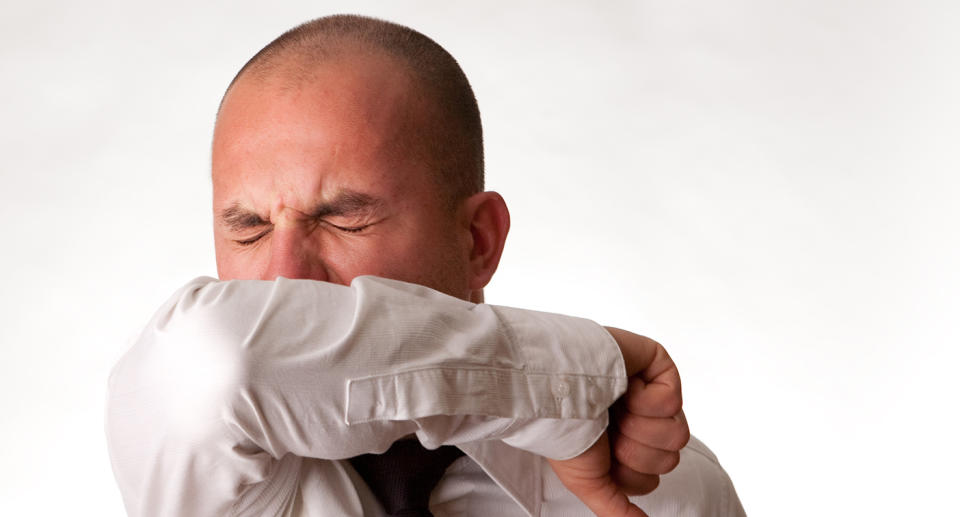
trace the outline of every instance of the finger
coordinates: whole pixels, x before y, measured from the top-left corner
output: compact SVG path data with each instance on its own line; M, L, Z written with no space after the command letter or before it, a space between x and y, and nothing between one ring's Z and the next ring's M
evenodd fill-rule
M600 489L592 491L587 495L578 495L587 507L596 515L602 517L648 517L646 513L629 501L627 494L623 491L613 482L612 478L608 478L607 483Z
M673 470L679 463L680 457L678 451L669 451L651 447L621 434L616 436L613 447L614 456L619 463L637 472L647 474L665 474Z
M627 331L613 327L605 327L606 329L620 346L628 376L632 376L637 373L650 367L656 357L657 349L660 345L652 339Z
M664 347L658 342L648 337L613 327L605 327L621 348L628 377L637 373L644 372L643 378L649 381L663 372L672 369L676 369L676 366Z
M610 472L610 451L609 440L605 432L590 448L579 456L568 460L548 460L561 482L596 515L604 517L647 517L647 515L629 501L628 496L615 485Z
M625 436L647 446L668 451L679 451L688 443L690 436L689 428L683 411L672 417L666 418L648 417L634 414L628 411L622 411L616 418L616 431Z
M649 416L671 416L679 411L682 406L680 379L677 367L665 349L657 342L649 338L611 327L605 327L620 346L628 376L632 379L638 377L645 382L646 386L633 382L631 386L636 392L633 404L637 406L635 412Z
M681 411L683 401L679 374L676 368L662 372L659 376L648 382L638 376L631 377L628 382L628 388L623 397L626 401L626 407L630 412L638 415L654 417L672 417Z
M618 487L627 495L642 495L650 493L658 487L660 480L660 475L641 473L633 470L626 466L621 464L617 464L614 469L613 478Z

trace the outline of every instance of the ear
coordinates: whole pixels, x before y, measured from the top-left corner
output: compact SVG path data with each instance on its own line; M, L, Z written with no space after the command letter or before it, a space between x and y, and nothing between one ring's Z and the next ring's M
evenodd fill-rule
M496 192L481 192L465 200L462 206L465 224L469 225L472 241L470 249L468 270L469 286L472 291L477 291L486 286L497 269L504 247L510 224L509 213L504 199Z

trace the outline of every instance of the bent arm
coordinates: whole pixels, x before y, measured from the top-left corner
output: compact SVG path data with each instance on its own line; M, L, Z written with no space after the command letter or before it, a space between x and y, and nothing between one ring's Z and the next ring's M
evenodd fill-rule
M145 504L154 485L219 486L225 497L268 477L273 462L287 454L334 460L387 449L393 441L414 432L427 447L495 439L547 457L568 458L588 448L606 428L606 409L626 388L625 368L616 343L602 327L583 319L466 302L420 286L372 277L360 277L349 287L307 280L219 282L200 278L188 284L161 308L111 374L108 403L107 429L113 467L128 506Z

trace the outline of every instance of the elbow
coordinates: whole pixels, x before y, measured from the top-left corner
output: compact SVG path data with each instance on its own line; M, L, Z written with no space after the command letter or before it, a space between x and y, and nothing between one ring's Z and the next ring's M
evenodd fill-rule
M228 409L243 385L250 369L251 360L239 339L231 334L229 325L225 325L223 308L213 304L191 303L191 293L187 292L172 304L161 309L133 346L114 368L109 385L108 421L113 428L121 429L128 440L136 437L201 441L212 433L223 433Z
M246 336L237 336L244 330L229 326L232 314L228 305L198 302L198 296L185 293L175 297L159 311L111 372L108 387L105 428L112 467L130 513L157 512L157 498L208 483L212 475L244 453L237 449L237 401L249 383L249 374L256 360L244 346ZM172 515L183 514L178 509L158 512ZM212 510L208 515L224 514ZM240 481L231 477L231 483Z

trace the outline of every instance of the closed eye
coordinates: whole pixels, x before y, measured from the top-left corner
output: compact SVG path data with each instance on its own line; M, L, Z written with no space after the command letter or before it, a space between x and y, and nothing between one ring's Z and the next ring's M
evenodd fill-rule
M359 233L365 230L371 226L371 224L367 224L358 226L345 226L337 225L327 222L328 225L340 231L347 233ZM270 229L247 239L238 239L233 241L241 246L249 246L254 244L273 230Z
M255 243L268 234L273 230L269 229L253 237L246 239L238 240L234 240L234 242L242 246L247 246L251 245Z
M328 222L329 225L341 231L349 233L357 233L361 232L366 229L372 225L368 224L359 226L342 226L333 224Z

